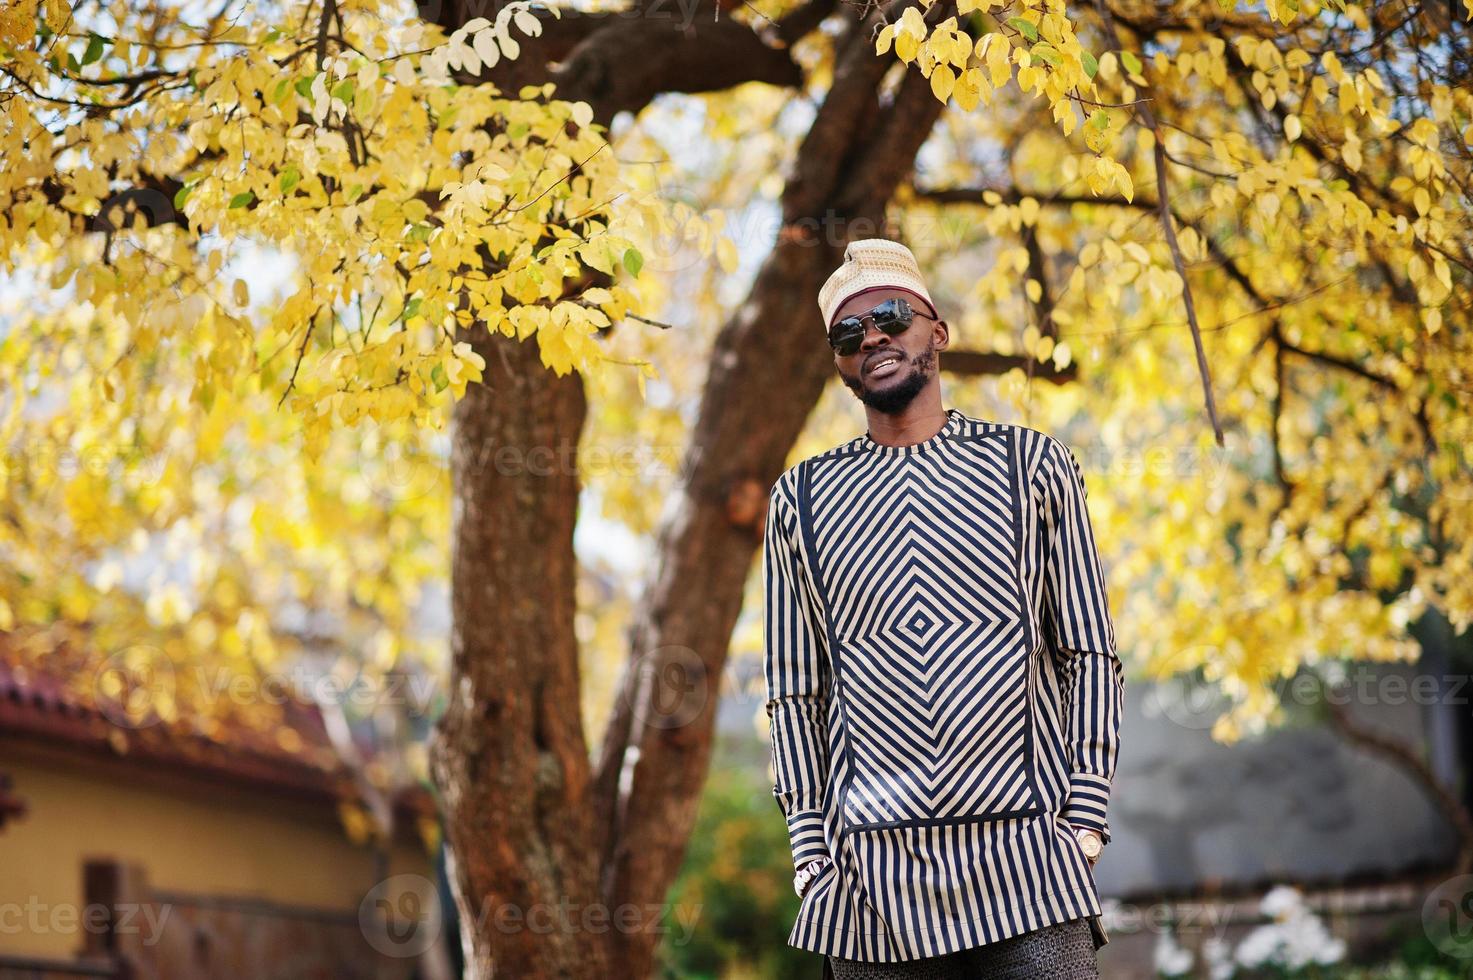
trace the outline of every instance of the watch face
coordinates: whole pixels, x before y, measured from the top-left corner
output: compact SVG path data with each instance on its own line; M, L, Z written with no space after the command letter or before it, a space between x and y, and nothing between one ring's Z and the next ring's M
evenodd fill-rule
M1081 836L1081 842L1086 856L1093 858L1100 853L1101 847L1099 839L1091 834Z

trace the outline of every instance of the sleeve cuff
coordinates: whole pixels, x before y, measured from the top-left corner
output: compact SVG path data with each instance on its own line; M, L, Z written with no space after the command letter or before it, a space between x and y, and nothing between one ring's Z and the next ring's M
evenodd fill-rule
M816 810L797 810L786 817L795 871L813 859L830 857L825 839L822 812Z
M1107 808L1110 791L1110 780L1091 773L1073 772L1070 778L1070 790L1060 815L1073 826L1091 829L1099 833L1103 841L1108 844L1110 840L1107 818Z

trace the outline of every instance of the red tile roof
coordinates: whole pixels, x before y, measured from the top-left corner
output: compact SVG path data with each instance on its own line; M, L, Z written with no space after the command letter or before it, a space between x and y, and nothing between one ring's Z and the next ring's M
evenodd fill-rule
M166 722L152 715L137 722L87 678L107 669L106 663L64 643L48 645L43 638L0 633L0 735L114 760L128 759L199 778L334 803L356 796L353 777L334 749L319 706L292 698L279 705L279 716L249 719L242 715L186 717ZM432 814L435 808L427 793L415 786L397 797L396 806L415 817Z

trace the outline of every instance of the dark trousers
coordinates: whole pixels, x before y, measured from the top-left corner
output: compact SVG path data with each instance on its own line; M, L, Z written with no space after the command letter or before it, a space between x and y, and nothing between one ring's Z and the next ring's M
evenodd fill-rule
M896 963L871 963L837 957L825 957L824 980L1099 980L1095 936L1088 919L1080 918L1034 930L996 942L936 957L929 957Z

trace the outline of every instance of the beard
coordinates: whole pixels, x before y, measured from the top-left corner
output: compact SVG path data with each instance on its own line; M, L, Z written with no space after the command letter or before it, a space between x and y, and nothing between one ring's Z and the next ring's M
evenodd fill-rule
M899 380L881 389L870 389L859 376L841 375L843 382L867 407L884 414L897 414L906 408L925 387L935 369L936 355L934 347L930 347L911 358L902 358L902 364L909 367L909 373Z

